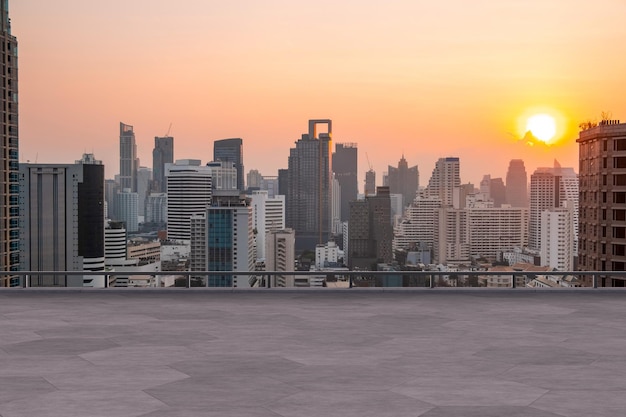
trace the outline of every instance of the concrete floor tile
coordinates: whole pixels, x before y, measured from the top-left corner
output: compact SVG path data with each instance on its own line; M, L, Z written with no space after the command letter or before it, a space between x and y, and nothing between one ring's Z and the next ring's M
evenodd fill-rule
M0 403L4 403L46 393L56 391L56 388L43 378L39 377L11 376L2 376L0 379Z
M183 346L169 346L149 345L147 346L130 346L116 347L104 350L96 351L80 355L80 357L96 365L105 366L145 366L156 365L161 366L177 362L184 359L202 358L204 355L189 349Z
M476 353L476 356L481 358L519 365L587 365L592 363L599 355L569 348L546 346L536 346L532 347L526 346L520 346L516 343L508 347L492 347L484 349Z
M186 407L172 407L160 410L154 411L138 417L284 417L269 410L264 407L240 407L235 405L227 406L212 405L209 407L196 408Z
M303 390L324 391L340 390L347 391L386 390L409 381L415 377L396 369L391 369L379 366L336 365L326 366L307 365L282 372L271 377Z
M90 365L91 366L46 376L46 380L58 389L74 391L88 390L99 391L116 391L120 392L144 390L153 387L159 386L164 384L189 378L187 374L178 371L166 366L145 366L111 367Z
M151 396L139 391L114 392L108 391L56 391L51 393L40 395L34 395L6 403L0 405L0 416L5 417L32 417L36 416L55 417L135 417L164 407L163 403Z
M97 351L106 350L118 346L118 345L105 339L76 337L71 338L50 338L12 344L2 346L2 349L9 354L20 355L30 355L63 356L74 355Z
M313 417L317 416L334 417L416 417L433 408L433 406L418 400L387 391L325 391L321 392L311 391L306 391L283 398L268 405L268 408L281 416L290 417Z
M270 378L244 375L218 376L205 375L201 377L193 377L183 380L166 384L153 388L144 391L172 407L177 407L193 405L210 407L214 405L219 405L223 406L230 405L253 407L262 406L300 391L297 388Z
M617 370L605 369L591 365L584 366L570 365L521 365L513 368L500 375L500 378L529 385L546 389L573 390L626 390L626 378L624 378L624 373Z
M484 377L483 378L471 377L461 378L431 377L429 378L417 378L392 389L392 391L438 406L528 406L548 391L547 390L513 382Z
M433 409L425 413L420 415L420 417L564 417L561 415L529 407L499 406L441 406Z
M170 367L191 376L214 375L218 376L243 375L255 375L270 376L304 366L301 364L278 356L270 355L252 355L230 354L217 354L215 355L207 355L203 358L183 361L170 364Z
M593 389L585 390L553 390L543 396L532 404L532 407L551 412L567 417L624 417L626 408L626 390L612 390L608 389L598 390Z

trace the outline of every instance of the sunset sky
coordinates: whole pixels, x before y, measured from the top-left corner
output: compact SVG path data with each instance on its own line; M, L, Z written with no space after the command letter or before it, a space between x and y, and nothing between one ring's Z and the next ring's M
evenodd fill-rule
M626 119L626 3L622 0L384 0L228 0L103 0L10 0L12 31L19 43L20 161L72 162L88 151L105 162L107 178L112 178L119 168L119 121L134 125L141 165L151 166L154 137L166 134L171 123L171 135L175 137L175 158L211 159L214 139L243 137L245 170L258 169L265 175L276 175L278 168L286 168L289 149L307 128L308 118L332 118L334 142L357 142L359 150L359 188L362 193L367 153L380 182L387 165L396 165L403 153L410 165L419 165L420 185L426 185L438 157L460 156L462 181L478 184L483 174L504 178L510 158L523 158L529 175L539 166L552 166L554 160L578 170L577 125L584 120L599 118L602 111L610 111L615 119ZM557 141L550 145L523 140L526 119L536 113L549 113L558 120Z

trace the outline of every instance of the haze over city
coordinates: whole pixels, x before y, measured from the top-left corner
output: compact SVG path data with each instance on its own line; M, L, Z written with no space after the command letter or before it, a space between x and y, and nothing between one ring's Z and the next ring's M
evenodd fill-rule
M105 3L64 0L49 2L25 0L11 3L12 32L20 39L20 161L70 162L89 151L105 162L107 179L119 171L118 129L120 120L135 127L141 165L150 166L154 137L169 133L176 138L175 158L211 159L213 140L230 137L243 137L246 169L258 169L265 175L276 175L276 169L286 167L289 148L305 131L308 118L331 118L334 122L333 141L359 143L359 189L368 166L366 154L379 175L404 154L410 165L418 164L423 186L438 157L460 156L462 181L478 183L484 173L504 177L509 159L523 158L529 172L558 160L562 166L578 167L577 135L579 122L600 117L601 110L623 115L626 61L618 46L626 37L623 21L626 4L618 0L584 1L475 1L470 8L464 1L359 1L329 2L245 1L219 2L188 0L182 2L113 0ZM527 118L538 113L550 114L556 122L556 134L549 144L524 139Z

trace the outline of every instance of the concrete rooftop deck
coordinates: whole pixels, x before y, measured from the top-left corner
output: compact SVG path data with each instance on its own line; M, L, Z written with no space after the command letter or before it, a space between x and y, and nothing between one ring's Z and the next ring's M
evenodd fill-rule
M442 290L394 292L387 293L361 290L284 292L270 290L250 292L173 291L52 291L8 290L0 292L0 416L5 417L114 417L118 416L181 417L212 416L227 417L336 416L409 417L553 417L626 416L626 292L588 291L567 292L481 291L454 292Z

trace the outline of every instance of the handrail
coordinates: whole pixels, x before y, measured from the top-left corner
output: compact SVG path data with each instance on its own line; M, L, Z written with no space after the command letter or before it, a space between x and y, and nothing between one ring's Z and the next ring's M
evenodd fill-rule
M489 276L498 276L511 277L511 288L516 288L516 277L524 276L531 280L541 276L592 276L592 287L582 287L586 288L598 288L598 281L600 277L626 277L626 271L366 271L361 271L0 271L0 277L7 276L26 277L22 281L20 287L27 287L30 276L45 275L58 276L62 275L69 276L154 276L182 276L189 279L196 276L227 275L268 277L275 276L307 276L346 277L349 283L349 288L354 288L355 278L362 277L393 276L429 277L429 288L436 288L435 277L450 276L466 277ZM271 280L267 279L268 287Z

